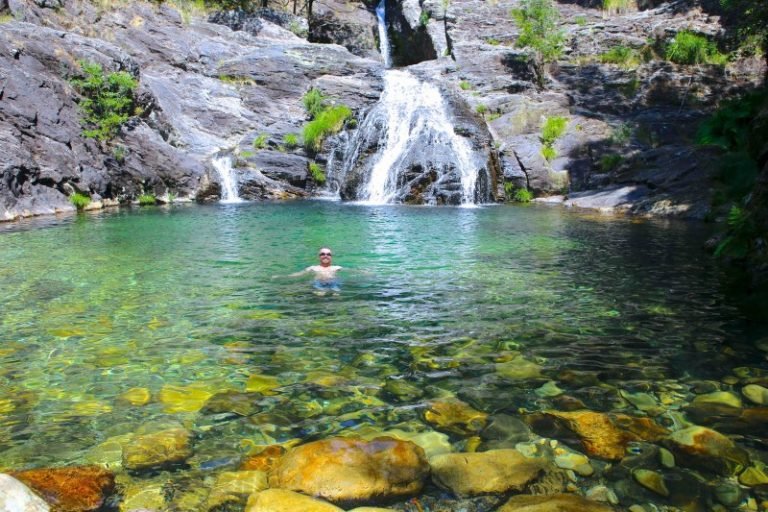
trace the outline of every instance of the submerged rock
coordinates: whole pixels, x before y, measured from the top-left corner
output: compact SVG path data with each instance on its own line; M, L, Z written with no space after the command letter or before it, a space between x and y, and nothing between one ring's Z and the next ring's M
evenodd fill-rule
M12 476L32 489L46 500L56 511L65 512L83 512L100 510L114 489L115 485L115 478L113 473L103 468L95 466L73 467L36 469L12 473Z
M123 447L123 465L126 469L135 470L164 467L183 462L193 455L190 445L191 436L190 432L182 428L176 428L139 436L137 436Z
M473 434L477 433L485 427L488 415L485 413L474 409L463 401L453 398L447 398L434 401L430 404L428 409L424 413L425 420L439 430L455 433L461 435Z
M343 509L337 507L329 503L292 491L281 489L270 489L250 495L244 512L344 512Z
M382 437L369 441L347 438L332 438L305 444L292 449L284 456L270 474L270 486L302 492L337 502L364 502L376 499L388 499L415 494L420 491L429 472L429 467L423 450L413 443Z
M439 486L450 490L458 496L468 496L493 493L505 493L512 490L520 491L540 474L545 465L544 460L526 457L516 450L502 449L476 453L456 453L439 455L430 459L433 481Z
M219 507L223 507L246 503L249 496L253 494L268 488L267 475L264 471L235 471L231 472L225 472L218 474L215 482L212 487L206 502L206 509L211 510Z
M250 470L269 471L285 453L286 449L279 445L273 445L267 447L260 451L250 455L241 463L240 470Z
M48 512L50 509L49 505L20 481L6 474L0 474L0 512Z
M683 466L704 469L728 476L738 472L749 464L749 456L746 451L736 446L730 439L716 431L701 426L694 426L673 433L665 440L665 444L675 456L677 463Z
M611 512L614 510L611 506L593 501L587 499L576 495L568 494L557 494L553 495L521 495L513 497L496 512Z

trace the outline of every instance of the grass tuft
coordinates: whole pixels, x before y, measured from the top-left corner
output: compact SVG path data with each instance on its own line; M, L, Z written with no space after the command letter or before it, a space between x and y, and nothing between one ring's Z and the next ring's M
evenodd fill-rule
M326 98L319 89L311 88L302 98L302 102L311 119L315 119L326 107Z
M305 146L308 150L317 151L321 148L323 141L329 136L338 133L343 127L346 120L352 115L352 111L346 106L342 105L327 108L319 113L314 120L306 124L303 129L302 136Z
M709 64L724 65L727 61L727 56L719 52L715 43L709 40L704 36L688 31L680 31L675 37L666 47L666 58L670 61L678 64L687 65Z
M322 185L326 182L326 177L324 172L320 165L312 161L309 165L309 171L312 178L317 184Z
M90 204L91 198L87 195L79 192L75 192L69 196L69 201L75 206L78 211L82 210Z
M139 194L138 198L138 204L142 206L153 205L157 203L157 200L154 194L144 193L140 195Z
M266 147L267 143L268 135L263 133L261 134L260 134L253 140L252 144L255 149L263 149Z

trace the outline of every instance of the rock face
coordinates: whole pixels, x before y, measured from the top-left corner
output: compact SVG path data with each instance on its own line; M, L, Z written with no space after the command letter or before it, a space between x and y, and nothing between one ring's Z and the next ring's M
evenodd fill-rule
M48 512L50 509L49 505L42 499L31 491L29 488L19 481L6 474L0 474L0 512L13 512L20 510L27 512Z
M113 492L115 485L115 476L109 471L97 466L37 469L13 473L13 477L28 486L45 499L55 510L63 512L82 512L99 510L105 503L106 498ZM35 501L30 501L31 506L36 506Z
M436 484L452 491L455 495L466 496L494 493L505 493L512 490L519 491L538 476L544 466L543 460L528 458L517 451L510 449L502 449L476 453L456 453L439 455L431 458L429 462L432 470L432 477Z
M420 491L430 471L423 450L411 442L382 437L369 441L345 438L332 438L310 443L296 447L283 456L270 474L270 485L324 498L336 502L364 502L376 499L384 499L411 495Z

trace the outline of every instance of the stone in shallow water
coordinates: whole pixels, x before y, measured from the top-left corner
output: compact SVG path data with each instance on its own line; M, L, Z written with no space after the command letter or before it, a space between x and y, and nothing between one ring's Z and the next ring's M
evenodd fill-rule
M694 426L672 433L664 442L668 449L673 452L679 465L688 467L706 469L726 476L736 473L749 464L749 456L744 450L736 446L730 439L716 431L704 427Z
M485 427L488 415L485 413L474 409L463 401L453 398L446 398L431 402L428 409L424 413L425 420L439 430L455 433L461 435L469 435L477 433Z
M512 497L506 504L499 508L497 512L613 512L614 510L611 506L586 499L582 497L570 494L555 494L550 496L542 495L521 495Z
M165 412L169 413L188 412L196 412L200 410L206 402L213 394L197 384L184 387L180 386L165 385L158 394L158 400L164 405Z
M742 401L736 394L726 391L717 391L714 392L696 396L692 403L696 405L703 404L718 404L738 408L742 408Z
M256 453L254 453L245 458L241 464L240 470L248 470L269 471L276 464L286 451L285 447L278 445L271 445Z
M281 489L270 489L250 495L244 512L344 512L343 509L337 507L329 503L292 491Z
M644 487L664 497L668 497L670 493L661 474L655 471L644 469L638 469L633 472L633 476L636 481Z
M268 487L267 476L266 472L260 471L235 471L231 472L225 472L218 474L206 502L206 509L210 510L221 507L241 505L245 503L249 496L260 491L264 490Z
M648 418L638 418L622 414L607 414L584 410L571 412L549 411L529 415L525 418L529 425L538 433L543 436L556 438L566 432L577 436L580 441L581 446L588 455L609 460L619 460L624 457L628 444L633 441L646 441L655 442L665 436L669 432Z
M494 493L504 493L511 490L520 491L529 483L538 477L546 464L542 459L528 458L516 450L508 449L503 449L477 453L456 453L439 455L430 459L433 481L439 486L450 490L458 496L469 496Z
M114 436L95 446L86 453L84 460L91 464L97 464L113 470L122 466L122 458L123 448L134 436L134 434L125 434L118 436Z
M749 400L754 403L758 405L764 405L768 404L768 389L762 386L754 384L750 384L743 387L742 390L742 394Z
M251 392L258 392L267 395L275 394L274 389L280 386L280 384L277 377L266 375L255 374L250 376L246 384L246 391Z
M214 414L231 413L243 416L250 416L259 412L261 408L258 402L263 398L262 394L254 392L242 392L231 390L215 394L207 400L201 410L201 414Z
M190 446L191 433L183 428L176 428L145 435L137 436L123 447L123 465L126 469L135 470L164 467L183 462L193 455Z
M390 430L376 430L371 433L360 433L360 437L367 439L374 439L378 437L391 437L395 439L412 442L423 449L427 458L440 454L453 452L453 449L448 435L434 431L406 431L399 429L394 429Z
M743 485L751 487L768 484L768 475L764 466L751 466L739 475L739 482Z
M151 397L149 389L141 387L132 388L124 392L118 397L118 401L126 403L135 406L142 406L148 403Z
M10 476L5 474L0 474L0 512L48 512L50 509L49 505L21 482Z
M283 456L270 475L270 486L298 491L337 502L364 502L376 499L386 499L412 495L420 491L429 472L429 467L423 450L413 443L382 437L369 441L347 438L331 438L297 446Z
M542 377L541 370L541 366L520 356L508 361L495 364L496 373L502 377L509 380L520 380L537 379Z
M141 510L166 510L165 492L163 484L142 484L134 484L125 488L122 492L123 500L120 504L120 512L126 512Z
M26 485L42 496L53 506L56 511L65 512L84 512L98 510L104 505L105 501L114 490L115 484L115 478L113 473L103 468L96 466L75 467L36 469L12 473L12 476Z
M517 417L505 414L498 414L492 416L486 427L480 434L481 438L486 442L482 445L486 449L511 448L517 443L527 441L531 439L532 433L527 424Z

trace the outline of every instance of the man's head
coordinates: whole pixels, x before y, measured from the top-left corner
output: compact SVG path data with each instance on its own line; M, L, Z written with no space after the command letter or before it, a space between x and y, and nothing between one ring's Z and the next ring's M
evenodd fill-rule
M318 254L321 266L330 266L332 259L332 252L330 248L326 247L321 247Z

